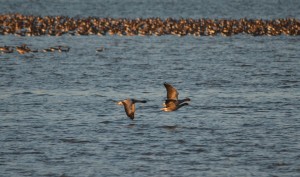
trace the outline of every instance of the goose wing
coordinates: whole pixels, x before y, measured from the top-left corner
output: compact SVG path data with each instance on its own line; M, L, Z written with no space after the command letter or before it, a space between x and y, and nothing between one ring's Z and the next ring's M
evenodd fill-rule
M135 104L130 100L132 99L127 99L123 101L124 108L127 116L131 118L132 119L134 119L135 108Z
M167 91L167 99L170 100L177 100L178 98L179 93L178 92L173 86L167 83L164 83L164 85Z

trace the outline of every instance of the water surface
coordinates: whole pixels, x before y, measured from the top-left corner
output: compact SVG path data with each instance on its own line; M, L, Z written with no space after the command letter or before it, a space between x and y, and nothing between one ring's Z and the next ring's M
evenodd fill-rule
M300 176L299 149L300 123L299 117L300 111L299 37L280 36L272 37L267 36L255 37L246 35L205 37L152 36L148 37L91 36L31 37L10 36L1 36L0 45L13 45L27 44L32 48L41 49L57 45L66 45L72 47L68 53L31 53L23 55L16 54L0 54L0 176L236 176ZM164 82L169 82L179 90L181 98L188 97L192 100L190 105L175 112L167 113L160 111L165 94ZM264 11L260 14L239 10L234 12L225 4L225 10L237 18L243 16L277 17L277 8L285 9L292 6L290 13L297 16L294 10L299 3L291 5L271 6L281 1L271 1L267 7L273 11ZM147 99L147 103L137 105L136 119L132 121L127 118L122 107L118 106L115 102L128 97ZM60 8L68 7L65 1L54 3L34 1L26 1L22 6L35 2L35 6L43 5L50 8L32 12L43 15L55 14L63 12ZM145 16L176 16L175 11L158 12L153 10L145 12ZM74 10L66 10L66 15L72 15L76 12L83 16L90 15L88 10L83 13L77 5L80 1L74 1ZM183 9L192 7L188 4L182 7L180 2L170 0L176 4L165 8ZM115 11L114 15L108 9L103 15L122 16L122 11ZM9 1L5 6L16 12L13 4L19 1ZM210 17L223 16L222 9L219 13L213 14L206 12ZM219 7L218 4L204 3L212 9ZM189 16L194 17L194 11L183 11ZM143 16L141 11L132 12L134 16ZM96 47L105 47L103 52L96 52ZM61 3L65 4L57 9L52 7ZM284 16L288 16L287 11L280 11ZM125 16L130 16L130 12L124 11ZM96 1L89 1L86 6L91 2L94 6ZM118 7L122 5L114 4L111 7ZM140 3L133 1L125 1L129 3ZM105 7L95 5L96 9ZM238 4L238 0L229 2Z

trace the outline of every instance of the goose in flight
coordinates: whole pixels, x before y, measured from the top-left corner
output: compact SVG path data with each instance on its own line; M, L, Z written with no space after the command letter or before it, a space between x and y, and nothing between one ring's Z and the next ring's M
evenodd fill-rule
M134 119L135 107L135 103L145 103L148 101L143 100L129 99L128 97L128 99L121 101L117 103L119 105L123 105L127 116L133 120Z
M190 98L186 98L182 100L179 100L178 98L179 94L177 90L171 85L167 83L164 83L165 89L166 87L167 95L167 100L165 100L164 104L164 108L160 109L166 112L168 112L175 111L183 106L190 105L186 102L189 101L191 101Z

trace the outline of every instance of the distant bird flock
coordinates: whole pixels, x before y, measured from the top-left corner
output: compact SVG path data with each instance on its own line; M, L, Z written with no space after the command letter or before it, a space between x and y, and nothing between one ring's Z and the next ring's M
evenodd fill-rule
M140 36L148 36L153 35L157 36L166 35L172 35L183 36L187 35L200 36L213 36L217 35L228 36L239 34L247 34L255 36L263 36L261 35L275 36L284 34L293 36L300 35L300 20L293 18L287 18L266 20L262 19L249 19L245 18L237 19L214 19L200 18L202 19L182 18L179 19L169 18L164 19L160 18L137 18L133 19L123 18L100 18L96 17L76 18L65 16L39 16L16 14L0 14L0 35L34 36L49 35L49 36L74 35L108 35L131 36L139 35Z
M71 47L65 46L61 46L61 45L49 47L50 48L38 49L33 49L28 47L27 44L21 44L23 45L15 46L0 46L0 53L4 54L13 53L15 52L13 51L17 51L18 54L23 54L21 55L28 53L47 52L69 52L70 48Z
M45 35L50 36L73 35L95 35L102 36L107 35L130 36L154 36L169 35L184 36L188 35L199 36L215 36L217 35L228 36L240 34L248 34L254 36L261 36L265 35L272 36L282 35L295 36L300 35L300 20L293 18L286 18L269 20L257 19L249 19L245 18L239 19L209 19L205 18L197 19L188 18L184 19L183 18L179 19L169 18L164 19L160 18L137 18L133 19L123 18L99 18L95 17L79 18L73 18L65 16L39 16L16 14L0 14L0 35L33 36L40 36ZM23 54L37 52L68 52L71 48L67 46L54 46L44 49L31 49L25 44L18 46L0 46L0 53L5 54L12 53L16 50L19 54ZM96 48L96 52L104 52L104 47Z

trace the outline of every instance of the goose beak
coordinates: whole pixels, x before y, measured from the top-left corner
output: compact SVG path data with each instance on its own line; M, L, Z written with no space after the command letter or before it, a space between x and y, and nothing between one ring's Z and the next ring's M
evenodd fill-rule
M122 101L116 103L119 105L123 105Z

